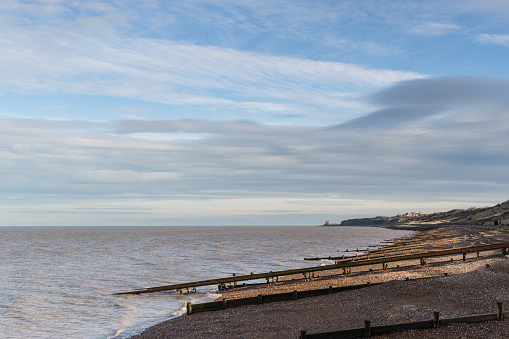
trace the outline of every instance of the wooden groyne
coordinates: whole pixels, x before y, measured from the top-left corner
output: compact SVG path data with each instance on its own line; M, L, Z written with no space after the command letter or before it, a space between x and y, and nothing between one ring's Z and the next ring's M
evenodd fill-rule
M229 308L234 308L252 305L257 305L275 302L287 301L332 294L339 293L346 291L368 288L374 286L383 284L386 282L377 282L373 283L368 281L367 283L363 284L340 286L335 287L331 286L327 288L316 289L287 292L271 294L260 294L256 296L241 298L230 299L224 298L221 300L205 303L197 304L192 304L191 302L187 302L186 306L187 310L187 315L204 312L217 311ZM417 278L412 279L408 278L404 281L408 282L433 278L443 276L438 274L437 276L433 276Z
M348 256L343 255L341 256L315 257L308 258L304 258L305 261L331 260L338 260L351 261L352 259L356 259L369 257L373 257L377 255L382 256L392 253L394 254L406 252L417 251L422 249L426 247L426 245L415 245L411 246L386 247L378 249L365 249L348 250L344 252L364 252L364 254L358 255L359 254Z
M283 293L262 295L244 298L233 299L229 300L225 298L221 300L217 301L199 304L191 304L189 301L186 305L188 315L197 313L223 310L223 309L240 307L250 305L257 305L275 302L294 300L311 297L315 297L325 295L364 288L382 284L382 282L374 283L367 282L366 284L343 286L336 287L330 286L324 289L319 289L287 292Z
M356 338L369 338L373 336L399 332L407 330L422 329L429 329L438 328L443 325L454 323L477 323L489 321L500 321L509 318L509 312L503 312L503 307L502 302L496 302L496 313L476 315L452 318L440 319L440 312L436 311L433 312L433 318L429 320L395 324L372 327L370 319L364 321L365 326L361 328L352 329L318 333L308 334L306 330L302 330L299 339L311 339Z
M390 255L394 255L421 251L424 249L433 245L434 240L440 239L436 236L428 236L419 238L419 236L408 239L402 239L388 245L370 245L365 249L360 248L354 249L347 249L341 252L352 253L352 255L309 257L303 259L306 261L328 260L340 262L344 262L353 261L361 259L380 257L386 257ZM441 241L446 244L451 244L454 240L450 239L442 239ZM381 243L386 243L390 240L385 240Z
M466 247L454 249L433 251L409 254L374 258L363 258L357 261L339 262L335 264L272 272L236 276L183 283L146 288L130 291L115 293L115 295L138 294L176 290L181 292L184 290L196 289L196 287L217 285L224 286L228 284L235 285L239 282L266 279L267 283L276 281L278 277L291 275L302 274L307 280L315 272L339 269L346 269L351 267L380 264L384 270L388 268L388 263L402 261L417 259L421 259L421 265L425 265L425 258L445 256L458 254L462 254L465 261L467 253L489 251L500 249L502 250L502 255L506 255L509 247L509 243L500 243L487 245Z

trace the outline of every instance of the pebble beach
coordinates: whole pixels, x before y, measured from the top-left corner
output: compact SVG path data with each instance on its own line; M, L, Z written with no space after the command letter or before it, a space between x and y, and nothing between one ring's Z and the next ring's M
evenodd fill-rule
M417 260L391 263L385 271L380 265L355 267L346 275L343 270L322 271L311 279L304 279L302 275L281 277L276 283L242 287L222 292L221 298L232 299L287 292L371 283L384 283L365 288L316 297L235 308L180 316L156 325L133 337L133 339L166 338L298 338L302 329L306 330L308 334L364 327L364 320L371 320L371 326L385 325L432 319L433 311L439 311L441 318L447 318L496 312L496 301L503 302L505 312L509 307L509 257L502 255L500 250L486 252L469 254L464 261L461 254L427 259L424 266ZM402 239L415 247L414 251L425 251L477 246L495 243L509 242L509 232L508 228L463 226L425 227L414 226L415 234L411 239ZM506 338L509 332L509 320L471 324L450 324L437 329L404 331L377 338Z

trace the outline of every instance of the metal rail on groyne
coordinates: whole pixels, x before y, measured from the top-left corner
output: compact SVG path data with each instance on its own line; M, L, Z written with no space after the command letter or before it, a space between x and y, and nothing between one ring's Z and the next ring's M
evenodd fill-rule
M115 295L136 294L159 292L173 290L181 291L187 289L196 289L196 287L204 286L234 284L241 281L246 281L263 279L267 279L267 282L273 281L281 276L301 274L307 279L311 273L322 271L340 269L345 269L358 266L381 264L383 269L387 269L388 263L415 259L421 259L421 265L425 264L424 258L444 256L458 254L463 254L464 261L467 253L488 251L500 249L505 256L509 247L509 243L501 243L487 245L467 247L454 249L433 251L372 259L361 259L357 261L342 262L335 264L271 272L236 276L191 282L169 285L146 288L131 291L115 293Z

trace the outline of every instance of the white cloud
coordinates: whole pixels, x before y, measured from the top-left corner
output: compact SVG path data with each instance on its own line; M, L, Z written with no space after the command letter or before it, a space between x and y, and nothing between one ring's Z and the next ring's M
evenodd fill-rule
M496 18L499 19L505 20L509 12L509 2L502 0L457 0L451 3L438 2L441 4L447 5L451 11L458 13L464 13L462 12L473 13L477 15L489 14L492 20Z
M412 27L410 30L411 33L421 35L427 35L436 36L445 35L449 34L454 33L462 29L462 27L456 24L452 23L429 22L425 22Z
M485 34L477 34L474 38L476 41L485 44L491 44L496 45L509 46L509 34L505 35L497 34L487 34L483 33Z
M371 68L359 65L336 62L324 62L288 57L168 41L138 38L134 39L111 38L104 40L72 34L62 30L36 31L18 28L9 35L3 35L0 44L5 52L0 55L0 89L11 91L108 95L176 105L213 105L235 107L256 107L262 110L280 112L285 109L293 114L310 114L310 108L320 112L320 106L334 107L337 111L358 105L350 94L366 91L402 80L423 77L418 73Z

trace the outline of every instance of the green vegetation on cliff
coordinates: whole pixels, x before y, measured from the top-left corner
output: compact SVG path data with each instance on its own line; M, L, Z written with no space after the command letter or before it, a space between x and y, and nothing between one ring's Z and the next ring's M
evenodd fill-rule
M478 208L474 207L467 209L455 209L445 212L437 212L429 214L414 212L396 215L391 217L383 216L379 216L371 218L360 218L344 220L338 226L392 226L410 224L470 224L493 225L509 225L509 200L492 207L488 207ZM326 223L329 225L337 225L339 224Z

